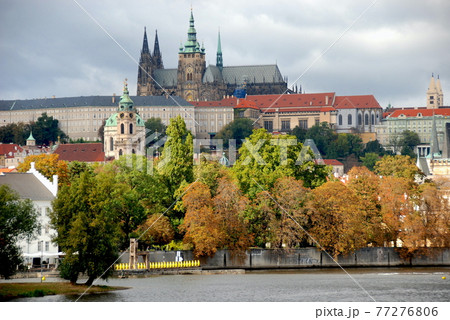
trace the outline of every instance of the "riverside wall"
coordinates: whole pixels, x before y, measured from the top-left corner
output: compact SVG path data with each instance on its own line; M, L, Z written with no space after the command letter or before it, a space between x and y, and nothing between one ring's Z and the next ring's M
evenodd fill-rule
M266 269L319 268L339 267L334 260L326 253L315 248L305 248L295 249L288 251L280 251L268 249L251 249L241 256L233 256L232 252L228 250L218 250L214 256L200 259L202 269L245 269L249 270ZM340 266L345 267L393 267L408 266L412 267L417 266L450 266L450 248L426 248L423 252L412 257L402 258L396 248L388 247L371 247L360 249L346 256L340 256L336 259ZM148 254L149 262L165 262L176 261L177 251L150 251L141 253ZM187 261L192 260L197 260L192 251L178 251L178 255L182 256L183 260ZM121 258L121 262L128 263L128 254L124 254ZM143 262L143 256L139 256L138 262Z

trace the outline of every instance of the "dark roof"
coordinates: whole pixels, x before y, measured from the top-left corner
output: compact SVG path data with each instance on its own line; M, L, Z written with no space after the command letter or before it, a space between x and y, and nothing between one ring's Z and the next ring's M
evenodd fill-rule
M77 144L61 144L52 152L59 155L59 160L71 161L90 162L105 162L105 154L103 150L103 143L79 143Z
M120 100L120 96L82 96L80 97L50 98L44 99L14 100L0 100L0 111L17 110L51 108L74 107L79 107L83 106L90 107L117 107ZM135 107L148 106L193 106L181 97L175 96L167 97L163 96L131 96Z
M285 82L278 67L275 63L274 65L259 65L237 66L233 66L223 67L222 73L217 66L209 65L206 69L202 79L203 83L208 83L216 81L223 81L228 84L243 84L245 79L249 83L278 83ZM153 74L155 81L159 83L163 87L172 87L177 85L177 69L156 69Z
M154 80L163 88L168 87L172 87L177 85L177 69L156 69L153 73Z
M274 65L260 65L238 66L233 66L223 67L222 74L225 83L232 84L243 84L245 79L249 83L274 83L285 82L278 67L275 63Z
M4 175L0 175L0 185L9 185L11 189L15 190L19 194L20 198L25 199L30 199L34 201L51 201L55 198L51 192L31 173L5 173Z

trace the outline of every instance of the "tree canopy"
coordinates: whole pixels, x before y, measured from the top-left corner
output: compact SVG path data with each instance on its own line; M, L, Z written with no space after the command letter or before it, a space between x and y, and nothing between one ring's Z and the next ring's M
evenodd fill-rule
M26 238L32 239L40 226L38 219L39 214L33 205L32 200L21 200L18 194L6 185L0 185L0 274L7 279L17 271L17 268L22 262L20 249L17 244L19 240Z
M229 148L229 142L232 138L236 140L236 147L239 148L242 144L243 140L251 135L253 131L254 125L252 120L247 118L238 118L225 126L216 134L215 139L222 139L224 148Z

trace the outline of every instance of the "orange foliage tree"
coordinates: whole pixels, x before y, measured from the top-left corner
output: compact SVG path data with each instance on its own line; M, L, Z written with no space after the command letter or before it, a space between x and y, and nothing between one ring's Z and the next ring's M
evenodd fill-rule
M397 247L397 240L399 239L400 231L402 228L403 218L410 214L414 208L415 189L411 189L411 181L405 177L385 176L380 180L380 195L379 193L381 208L383 237L386 245L391 242Z
M180 229L185 232L183 242L193 244L193 251L196 257L213 255L223 240L224 236L222 229L220 227L220 217L214 211L210 190L208 186L200 182L195 182L188 186L187 192L182 199L186 211L183 223L181 224Z
M219 179L216 196L213 199L214 211L220 220L220 227L223 233L224 238L221 244L222 246L231 250L233 254L243 254L248 247L253 243L253 237L249 232L248 223L243 214L249 202L248 198L244 196L238 188L237 184L232 181L227 175Z
M409 252L415 251L421 247L446 247L450 246L450 205L448 199L445 198L443 194L434 183L426 183L421 185L419 191L418 204L415 210L406 215L400 235L405 247L407 247Z
M381 205L379 200L380 186L380 178L367 168L363 166L361 167L353 167L348 173L349 178L347 186L352 190L359 199L364 208L363 213L362 228L367 231L368 241L374 245L383 245L384 239L382 229L382 224Z
M142 235L140 240L143 244L148 246L153 244L158 245L166 244L174 239L174 231L171 225L169 218L163 215L159 214L151 214L146 220L137 230L138 236Z
M69 171L68 166L66 161L59 160L59 154L41 154L39 155L31 155L26 157L23 162L18 165L17 170L20 172L27 172L31 167L31 163L35 161L35 168L48 179L53 180L53 175L58 175L58 183L59 187L68 183L69 181Z
M330 181L311 191L311 197L308 203L311 226L309 229L310 234L326 251L335 256L339 254L345 254L366 246L367 242L367 235L364 229L364 207L362 203L352 190L342 183L338 181Z
M305 203L308 195L308 189L304 188L302 182L292 177L284 177L277 180L271 190L271 196L269 196L271 201L267 198L268 194L261 193L261 196L266 197L266 208L269 220L270 238L273 247L279 249L283 248L288 249L300 246L306 235L303 229L307 228L308 217L306 213Z

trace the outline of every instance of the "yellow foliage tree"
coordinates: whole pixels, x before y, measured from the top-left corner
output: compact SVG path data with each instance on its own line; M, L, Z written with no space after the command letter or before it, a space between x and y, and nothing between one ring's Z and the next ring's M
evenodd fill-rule
M36 170L52 181L54 175L58 175L58 183L59 187L69 183L69 171L67 162L59 159L59 154L41 154L39 155L31 155L26 157L23 162L18 165L17 170L20 172L27 172L31 167L31 163L34 162Z

